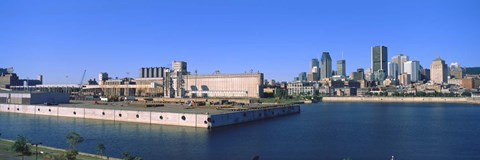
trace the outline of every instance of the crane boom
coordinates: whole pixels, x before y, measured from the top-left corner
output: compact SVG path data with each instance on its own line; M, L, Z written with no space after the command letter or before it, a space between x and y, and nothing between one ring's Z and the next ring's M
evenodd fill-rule
M84 70L82 77L82 78L79 84L80 86L80 88L83 84L86 73L86 70Z

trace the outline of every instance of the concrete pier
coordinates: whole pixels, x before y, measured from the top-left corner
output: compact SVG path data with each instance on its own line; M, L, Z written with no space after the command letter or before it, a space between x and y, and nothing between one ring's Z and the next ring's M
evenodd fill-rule
M154 108L150 109L146 108L110 106L90 105L91 104L83 105L69 105L55 106L33 105L0 104L0 112L7 112L39 115L91 119L117 121L153 124L183 126L205 128L211 128L242 123L252 121L299 113L300 109L300 105L291 105L264 107L248 109L241 111L218 110L201 108L202 109L186 109L179 106L171 106Z

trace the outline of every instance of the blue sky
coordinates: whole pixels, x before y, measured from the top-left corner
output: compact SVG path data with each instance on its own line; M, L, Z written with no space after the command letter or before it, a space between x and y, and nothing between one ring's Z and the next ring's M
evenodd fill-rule
M432 60L440 56L449 63L458 61L462 66L479 66L480 26L480 0L453 0L449 1L435 0L414 1L410 0L367 0L361 1L334 0L330 1L280 0L216 0L208 1L192 0L159 1L149 0L64 0L54 1L34 0L30 1L16 0L1 0L0 5L0 67L14 67L16 72L23 78L34 78L38 74L44 74L45 83L79 83L84 69L87 69L87 78L96 78L99 72L109 72L112 77L125 77L129 71L130 76L137 77L139 67L170 66L172 60L186 60L190 71L197 69L199 73L210 74L219 69L223 73L242 73L251 69L265 73L265 78L289 81L300 72L308 70L310 59L321 55L322 51L329 51L334 61L341 58L342 52L347 62L347 73L359 68L370 68L370 50L373 45L384 45L389 47L389 58L399 53L407 54L414 60L419 60L423 66L428 68Z

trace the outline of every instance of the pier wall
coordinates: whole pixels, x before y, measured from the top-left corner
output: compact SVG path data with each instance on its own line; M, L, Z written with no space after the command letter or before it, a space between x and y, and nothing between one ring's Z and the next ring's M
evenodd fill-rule
M288 106L285 106L265 109L257 110L253 110L226 114L216 115L211 115L210 118L212 119L208 119L211 123L213 128L214 127L223 126L241 123L258 120L262 119L266 119L275 117L287 115L299 113L300 111L300 106L298 105L292 105Z
M79 107L75 108L69 107L30 105L0 104L0 112L7 112L38 115L51 116L55 116L77 118L117 121L153 124L168 125L183 126L205 128L210 128L241 123L256 120L297 113L300 113L300 106L285 106L263 109L225 113L212 115L207 114L183 113L149 111L122 110L95 108L83 108Z

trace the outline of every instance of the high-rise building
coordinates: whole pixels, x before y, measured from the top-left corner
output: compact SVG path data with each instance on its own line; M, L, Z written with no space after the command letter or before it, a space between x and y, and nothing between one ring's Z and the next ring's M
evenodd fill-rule
M356 72L352 72L350 76L350 79L353 80L358 80L356 81L360 80L364 80L364 69L362 68L358 68Z
M396 75L399 75L405 72L403 69L404 69L404 63L408 61L409 61L409 56L403 55L404 54L399 54L393 57L392 58L392 63L396 63L398 65L399 71L398 69L398 74Z
M307 73L305 72L301 72L300 74L299 72L298 81L303 81L301 82L306 81L307 81Z
M444 63L446 62L439 57L434 60L433 61L430 68L430 77L432 82L438 84L442 84L447 82L447 78L448 74L447 68L448 68L446 64Z
M410 74L402 73L404 74L400 74L399 79L400 84L404 86L410 85L411 83L411 76Z
M312 67L307 76L307 81L311 81L310 82L314 81L318 81L320 76L319 69L316 67Z
M459 62L456 62L451 64L449 69L450 73L449 75L452 77L454 77L458 79L462 79L463 77L463 68L461 68L459 64L457 63Z
M317 58L313 58L311 61L310 65L310 69L315 67L320 68L320 64L318 59Z
M346 77L346 60L338 60L337 63L337 75L339 75L345 77Z
M420 80L420 65L419 61L408 61L404 63L404 73L409 74L412 82L416 82Z
M392 62L388 62L388 76L393 80L397 80L398 78L399 72L398 74L399 70L399 65L396 63Z
M425 81L425 82L430 80L430 69L423 68L421 67L422 69L420 71L421 78L419 78L423 81Z
M371 60L372 66L372 72L374 73L378 73L379 71L383 72L383 75L388 75L387 70L388 72L388 54L387 47L383 46L375 46L373 47L372 48L372 62ZM387 76L382 76L385 77ZM383 81L382 79L381 81Z
M324 52L322 53L321 62L321 69L320 75L321 79L326 78L331 78L332 76L332 60L330 56L329 52Z
M318 81L320 78L320 63L318 59L316 58L312 58L310 65L310 69L307 77L308 81ZM309 79L308 77L309 77L311 78Z

